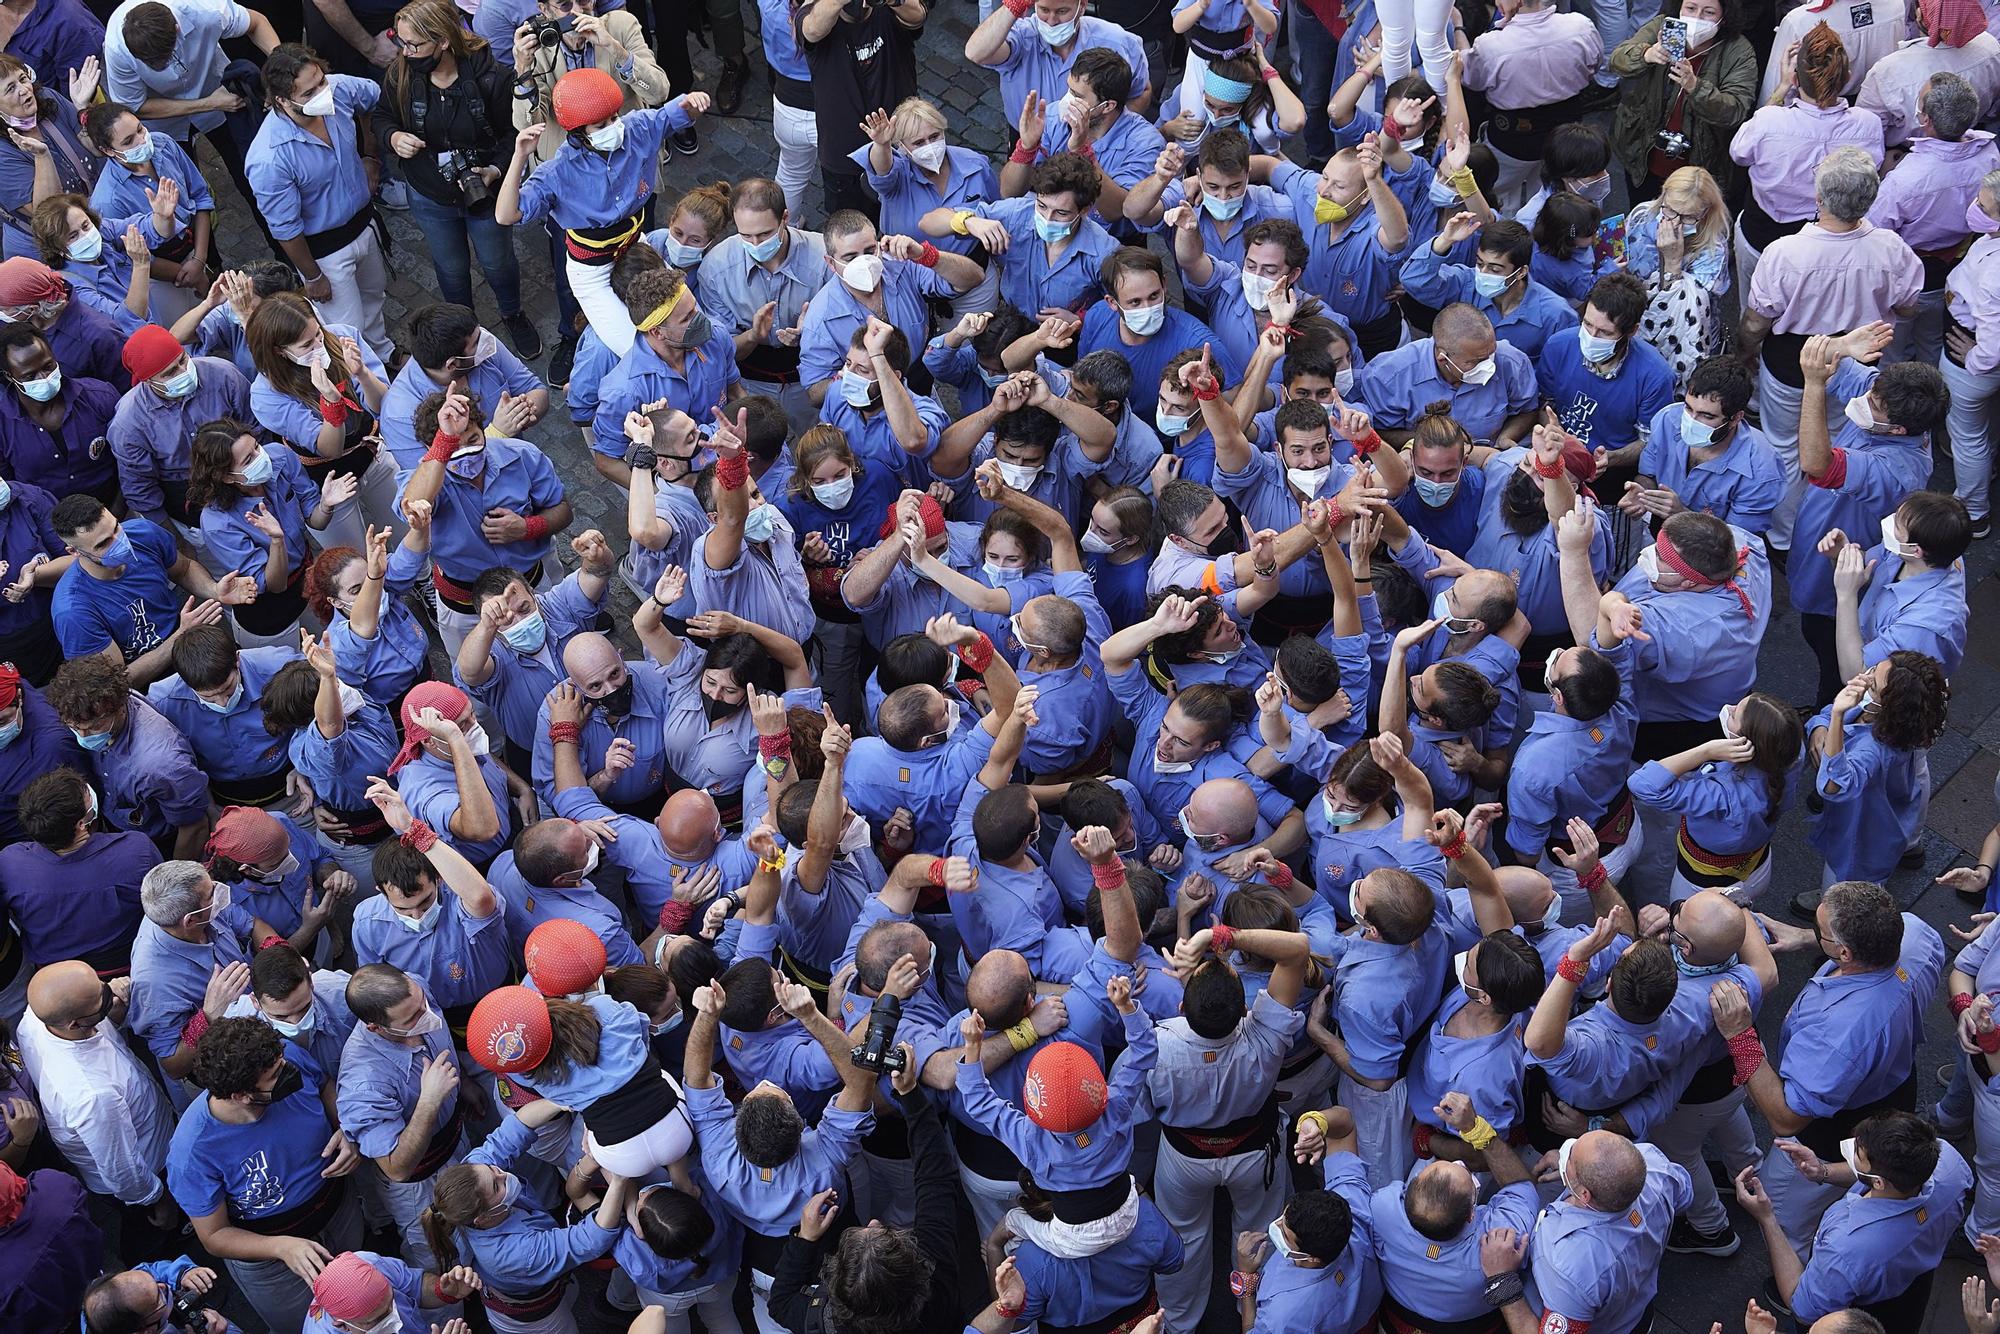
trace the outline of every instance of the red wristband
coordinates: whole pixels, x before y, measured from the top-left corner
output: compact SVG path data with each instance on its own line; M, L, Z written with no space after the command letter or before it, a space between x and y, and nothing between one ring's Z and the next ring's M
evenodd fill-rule
M1009 1307L1001 1304L996 1301L994 1309L996 1314L1002 1318L1010 1321L1017 1320L1024 1311L1025 1307Z
M944 888L945 878L946 859L942 857L933 857L926 874L927 882L935 887Z
M1557 976L1579 986L1584 982L1588 971L1586 964L1576 960L1565 954L1560 961L1557 968Z
M1227 952L1232 948L1235 932L1233 928L1217 923L1211 930L1210 951L1218 954Z
M973 643L959 647L956 651L961 662L976 673L983 673L993 660L994 646L989 636L981 633Z
M1420 1121L1412 1122L1412 1149L1418 1158L1432 1158L1431 1141L1437 1132L1435 1128Z
M1606 884L1609 878L1608 873L1600 861L1587 873L1578 877L1578 884L1587 892L1593 892Z
M919 254L914 262L923 267L935 269L940 253L938 248L933 242L925 241Z
M1267 331L1276 332L1288 340L1296 337L1296 330L1289 324L1272 323L1267 326Z
M1336 497L1330 498L1328 502L1327 523L1330 528L1338 528L1348 516Z
M550 723L548 730L548 737L552 745L557 744L580 744L582 727L580 723L572 721L559 721Z
M439 834L426 822L420 819L412 822L411 826L401 837L400 841L405 845L421 853L426 852L438 842Z
M1440 846L1439 851L1445 859L1454 861L1462 857L1467 850L1468 846L1464 830L1460 829L1451 840Z
M1364 457L1371 455L1383 446L1385 442L1377 430L1371 428L1368 435L1359 440L1352 442L1352 449L1356 455Z
M282 945L289 944L288 938L273 932L258 943L257 949L261 950L269 948L275 945Z
M1097 158L1094 145L1087 145L1073 150L1086 160L1096 166Z
M1091 870L1094 885L1100 890L1118 889L1126 882L1126 872L1122 860L1115 858L1109 862L1103 864L1091 863Z
M539 541L548 538L550 527L548 520L540 514L528 516L525 520L525 535L523 540L530 541Z
M1275 862L1268 869L1265 876L1266 882L1275 888L1290 889L1294 884L1296 878L1288 864L1281 862Z
M350 408L345 399L337 396L333 398L321 398L317 406L323 422L335 426L345 425Z
M1531 459L1534 470L1537 475L1545 479L1554 479L1562 476L1565 470L1561 460L1557 459L1552 465L1545 466L1540 456L1536 454L1531 454Z
M1197 387L1192 390L1192 396L1198 402L1212 401L1220 397L1222 392L1219 381L1213 381L1206 390Z
M788 731L769 736L759 735L758 748L760 757L766 760L789 758L792 748L792 739Z
M1266 65L1260 70L1260 76L1263 80L1268 82L1277 80L1280 77L1278 71L1273 67Z
M742 488L749 480L749 467L746 453L740 452L717 459L715 466L715 482L725 490L734 491Z
M180 1032L180 1037L182 1044L191 1047L196 1046L208 1029L210 1022L205 1012L198 1008L184 1024Z
M432 1286L433 1294L439 1306L451 1305L452 1301L444 1292L441 1275L433 1275L432 1280Z
M1982 1052L1988 1054L2000 1053L2000 1028L1990 1030L1979 1033L1975 1036L1975 1042Z
M1970 1008L1974 997L1969 993L1951 995L1948 1000L1948 1007L1951 1013L1955 1017L1963 1013Z
M662 907L656 922L662 931L670 935L679 935L693 914L695 905L679 900L669 899Z
M423 462L446 462L458 446L458 440L441 430L438 430L424 456ZM324 417L323 411L323 418L332 424L340 424L329 417Z
M1038 146L1031 146L1024 141L1019 143L1010 154L1009 159L1010 163L1022 165L1032 165L1038 160L1039 152Z
M1757 1031L1753 1027L1727 1040L1727 1048L1734 1064L1732 1085L1739 1087L1749 1082L1756 1070L1766 1059Z

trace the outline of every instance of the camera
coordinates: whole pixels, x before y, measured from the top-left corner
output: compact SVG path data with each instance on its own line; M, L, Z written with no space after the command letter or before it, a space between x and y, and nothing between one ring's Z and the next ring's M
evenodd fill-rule
M552 49L558 44L563 36L574 30L576 23L575 15L565 15L559 18L550 18L539 14L527 20L531 32L540 47Z
M460 191L466 207L473 209L492 207L493 191L482 174L482 164L464 150L452 149L439 152L437 160L438 171L441 177Z
M897 1046L895 1040L902 1013L902 1000L893 994L884 994L875 1001L862 1044L851 1049L850 1058L856 1066L876 1074L900 1072L905 1066L905 1055Z
M184 1331L188 1334L204 1334L208 1327L205 1313L211 1307L210 1296L185 1289L177 1289L165 1322L168 1328Z
M1656 148L1667 157L1682 159L1687 157L1690 147L1690 141L1687 135L1679 131L1663 129L1656 134Z

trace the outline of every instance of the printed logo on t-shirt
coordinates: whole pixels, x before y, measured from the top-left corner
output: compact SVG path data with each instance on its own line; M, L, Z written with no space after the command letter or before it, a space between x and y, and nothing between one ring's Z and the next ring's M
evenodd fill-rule
M281 1210L285 1203L285 1189L283 1180L271 1171L266 1152L260 1150L245 1158L241 1165L246 1181L236 1201L240 1213L247 1217L260 1216Z
M1851 28L1857 30L1872 26L1872 3L1859 3L1851 6L1849 14Z

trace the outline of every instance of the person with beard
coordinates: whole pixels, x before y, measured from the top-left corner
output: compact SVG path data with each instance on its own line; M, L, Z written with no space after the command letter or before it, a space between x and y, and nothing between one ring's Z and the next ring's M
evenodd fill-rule
M580 739L586 771L592 776L592 787L614 811L652 817L665 800L668 768L663 725L676 693L700 658L679 659L681 641L672 638L672 652L653 662L625 661L614 642L593 630L574 636L561 652L567 679L556 683L573 685L587 703ZM555 787L550 731L552 692L542 703L536 725L532 781L542 801L553 806Z

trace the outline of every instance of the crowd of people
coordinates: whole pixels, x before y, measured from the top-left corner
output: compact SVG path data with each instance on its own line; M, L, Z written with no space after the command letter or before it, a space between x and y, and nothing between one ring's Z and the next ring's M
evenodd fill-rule
M2000 383L1999 43L1978 0L1820 0L1781 12L1735 0L1496 0L982 0L961 51L919 1L715 0L325 0L262 13L226 0L5 0L0 40L0 1329L179 1334L576 1334L583 1295L637 1334L1256 1331L1271 1334L1644 1334L1665 1255L1767 1254L1770 1281L1716 1330L1915 1331L1955 1296L1972 1334L2000 1331L1986 1278L1932 1293L1948 1250L2000 1270L2000 830L1940 881L1979 910L1957 952L1883 885L1921 862L1930 768L1968 636L1965 554L1992 531L1992 422ZM701 136L768 81L775 176L742 173ZM390 322L387 211L408 211L442 297ZM966 117L920 94L918 54L1004 109L1005 159L966 146ZM1758 688L1758 657L1785 598L1819 669L1806 699ZM1821 889L1771 894L1778 830L1802 821ZM1955 1031L1948 1083L1917 1067L1927 1019ZM577 522L579 475L623 517L622 534ZM546 251L553 301L522 282L521 245ZM1811 976L1787 1011L1772 999L1784 954Z

